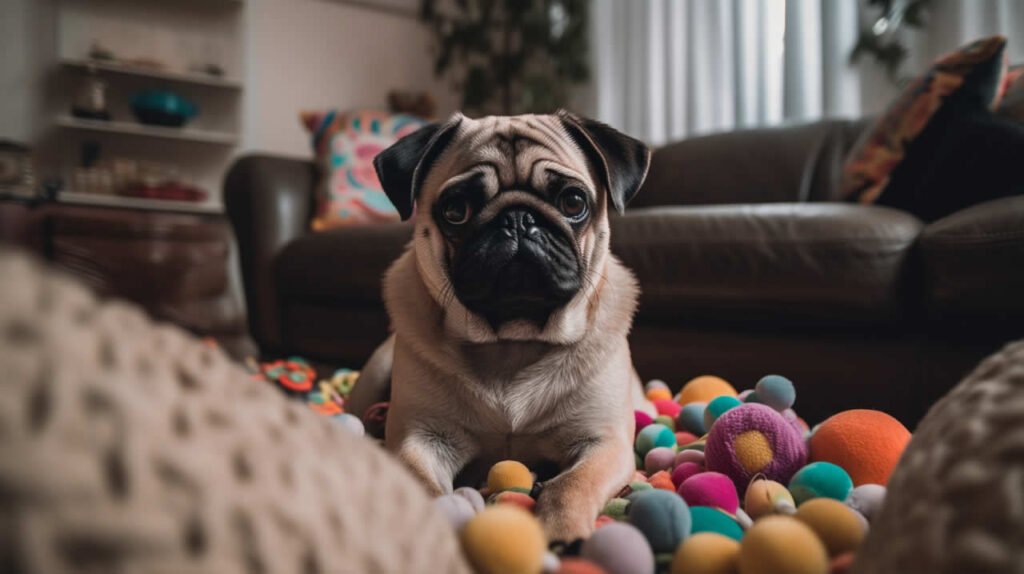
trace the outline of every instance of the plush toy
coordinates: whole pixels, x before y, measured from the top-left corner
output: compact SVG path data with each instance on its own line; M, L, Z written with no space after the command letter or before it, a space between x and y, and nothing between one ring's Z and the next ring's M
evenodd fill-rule
M794 516L813 530L824 544L830 556L834 557L846 552L854 551L859 547L865 536L865 530L861 520L854 511L841 502L830 498L816 498L803 503L797 510Z
M712 532L726 536L735 540L741 540L743 536L743 531L735 519L718 509L707 506L691 506L690 508L692 523L692 531L694 534L704 532Z
M487 483L488 489L491 493L495 493L514 488L522 489L528 492L533 488L533 476L527 467L518 461L508 460L495 464L490 470L487 477Z
M810 460L832 462L848 472L855 485L870 484L886 485L891 474L910 439L910 432L899 421L887 414L879 411L859 409L840 412L821 423L811 436L809 443L810 451Z
M686 540L675 552L671 566L671 574L734 574L738 572L740 544L732 538L711 532L701 532L695 534Z
M641 457L645 457L648 452L657 447L663 447L676 448L676 440L674 432L670 429L660 424L655 423L647 426L638 433L636 437L635 444L636 451Z
M708 431L705 425L705 413L707 402L695 401L687 404L682 407L677 418L677 428L683 429L700 437Z
M745 534L740 547L739 558L739 571L743 574L824 574L828 572L829 562L826 549L813 530L795 518L784 516L768 516L757 521Z
M671 469L676 457L676 453L674 449L667 447L657 447L650 450L646 455L644 461L644 467L646 472L652 475L657 472Z
M743 404L738 398L728 395L722 395L709 402L706 407L704 413L704 427L709 430L716 420L723 414L729 410Z
M690 403L698 401L707 403L719 396L726 395L735 397L737 393L734 387L725 380L715 376L706 375L697 377L691 380L684 385L681 390L678 397L678 403L684 406Z
M642 532L655 553L673 553L679 543L689 535L691 530L691 518L688 506L676 493L657 489L642 492L630 502L628 514L629 521Z
M792 382L788 379L779 375L767 375L758 381L755 388L756 398L757 402L767 405L780 412L790 409L794 404L796 396L795 388Z
M737 491L731 479L726 475L716 472L703 472L689 477L678 487L678 494L691 506L707 506L721 509L730 514L734 514L739 506Z
M547 546L546 538L539 522L528 512L514 505L501 504L488 507L466 523L460 537L464 552L476 570L483 574L533 574L540 572Z
M844 469L834 464L826 462L814 462L802 468L793 475L789 483L789 489L798 506L811 499L821 497L831 498L840 501L845 501L853 489L853 484L851 479Z
M775 481L760 478L751 482L745 494L743 507L746 513L754 520L770 514L795 511L796 503L786 486Z
M581 545L580 556L596 564L609 574L653 573L655 567L653 551L644 534L634 526L626 523L616 522L600 528Z
M806 446L800 434L777 411L765 405L748 403L731 409L718 418L708 435L705 451L707 469L725 474L732 479L739 493L745 493L748 483L757 474L784 483L806 462Z

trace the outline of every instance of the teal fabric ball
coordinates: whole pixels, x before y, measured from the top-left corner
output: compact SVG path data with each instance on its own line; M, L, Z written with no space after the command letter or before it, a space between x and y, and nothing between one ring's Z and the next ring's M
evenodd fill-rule
M705 419L704 415L706 407L706 403L702 402L693 402L684 406L677 418L677 428L681 428L699 437L706 433Z
M631 502L628 509L629 522L642 532L656 554L674 552L678 545L690 535L692 522L689 508L683 499L674 492L657 489L653 489L638 494Z
M706 429L710 429L714 422L724 413L734 408L743 404L738 398L726 395L717 397L709 402L704 411L704 425Z
M758 401L771 407L776 410L781 412L792 407L795 402L796 396L795 388L792 382L788 379L779 375L767 375L758 382L755 387L755 391Z
M636 439L635 445L635 449L640 458L645 457L648 452L654 448L659 447L667 447L672 448L676 447L676 438L674 432L666 426L656 423L647 426L641 430Z
M691 506L690 510L692 522L692 534L703 532L711 532L723 535L740 541L743 536L743 530L733 518L718 509L706 506Z
M837 465L826 462L815 462L805 466L795 473L789 483L789 489L797 505L813 498L824 497L845 501L853 489L852 479L846 471Z

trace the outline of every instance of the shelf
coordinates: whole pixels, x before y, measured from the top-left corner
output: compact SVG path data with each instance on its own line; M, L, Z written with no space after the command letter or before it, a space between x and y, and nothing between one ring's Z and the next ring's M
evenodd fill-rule
M242 83L238 80L226 78L220 78L202 74L153 69L109 62L103 62L92 60L62 59L60 64L67 68L82 69L93 68L97 71L121 75L145 78L157 79L180 83L236 90L242 90Z
M149 137L194 142L222 145L233 145L237 143L237 135L232 133L196 129L192 128L175 128L146 125L134 122L92 120L77 118L70 116L58 116L54 122L59 127L99 132Z
M61 203L81 205L87 205L162 211L168 211L203 214L218 214L223 213L223 207L219 204L207 202L195 202L141 198L66 191L62 191L57 196L57 201Z

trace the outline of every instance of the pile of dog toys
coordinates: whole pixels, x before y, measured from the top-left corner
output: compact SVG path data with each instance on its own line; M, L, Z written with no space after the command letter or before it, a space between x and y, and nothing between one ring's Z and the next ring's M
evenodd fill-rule
M305 360L299 357L288 358L260 363L250 359L247 366L255 379L272 383L288 395L305 401L308 406L321 415L328 416L359 436L366 434L362 420L355 414L345 412L345 403L359 376L359 372L344 368L336 370L330 378L318 379L316 370Z
M638 573L707 574L823 574L847 572L872 520L884 500L886 483L910 437L909 431L893 417L873 409L840 412L812 429L792 410L796 395L793 384L783 376L771 375L762 378L753 389L739 393L720 377L704 376L689 381L675 397L663 381L650 381L645 392L658 411L656 418L637 411L635 446L637 468L632 482L605 506L597 521L597 530L574 551L557 555L549 550L540 526L534 515L534 475L518 461L502 461L492 468L482 491L464 487L436 501L459 533L465 554L480 573L634 574Z

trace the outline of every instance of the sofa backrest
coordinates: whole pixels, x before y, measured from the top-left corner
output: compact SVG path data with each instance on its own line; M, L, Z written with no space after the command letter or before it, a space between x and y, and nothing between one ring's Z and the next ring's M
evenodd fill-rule
M670 144L655 150L646 183L630 205L638 207L673 205L831 201L838 201L843 161L867 124L867 120L824 120L805 124L733 131L692 138Z

